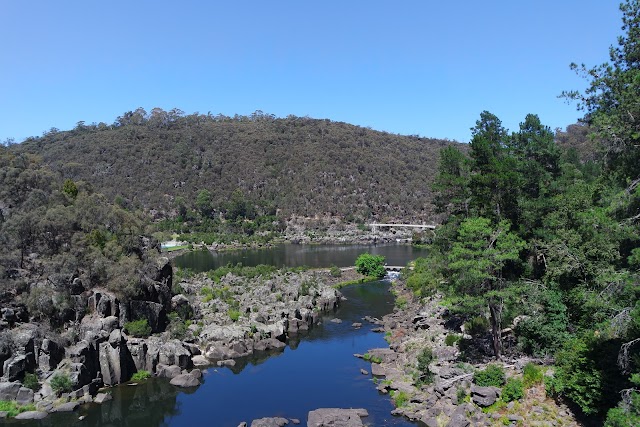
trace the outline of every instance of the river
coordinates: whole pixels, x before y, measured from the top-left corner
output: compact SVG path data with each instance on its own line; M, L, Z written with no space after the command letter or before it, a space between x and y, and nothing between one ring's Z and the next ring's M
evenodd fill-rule
M391 426L404 427L420 425L389 414L393 407L389 397L378 392L371 375L360 374L361 368L370 371L370 363L353 356L354 353L365 353L368 349L387 346L382 334L372 332L373 325L361 320L365 316L381 317L392 310L394 302L386 280L362 285L347 286L341 290L347 299L335 313L328 313L322 319L322 323L297 340L292 340L282 352L243 359L233 368L211 367L205 370L204 383L194 391L186 392L171 386L166 379L151 379L137 386L123 385L110 389L114 399L101 405L92 404L83 406L73 414L53 414L41 421L25 423L14 421L10 424L36 426L67 426L71 425L96 427L119 426L151 427L204 425L226 427L237 427L243 420L248 423L257 418L279 416L299 419L305 426L307 413L311 410L324 407L366 408L370 415L363 420L370 426ZM388 264L402 265L421 253L408 246L394 246L369 247L335 246L294 247L212 255L217 265L240 262L247 266L269 262L269 258L286 262L288 266L296 266L298 262L311 266L352 265L358 254L366 251L390 256L393 261ZM361 329L351 327L353 322L363 322ZM342 319L342 323L330 322L335 318Z

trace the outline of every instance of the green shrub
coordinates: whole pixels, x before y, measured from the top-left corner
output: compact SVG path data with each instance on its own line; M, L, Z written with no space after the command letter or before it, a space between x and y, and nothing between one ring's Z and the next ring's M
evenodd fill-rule
M604 425L606 427L635 427L640 425L640 392L632 391L629 398L629 403L625 403L621 402L616 408L613 408L608 411L606 421Z
M538 384L542 384L544 375L543 374L542 368L538 366L533 363L529 362L524 366L523 375L523 381L525 388L529 388L533 386Z
M458 341L460 341L462 337L460 335L454 334L448 334L445 339L445 343L447 346L451 346L455 345Z
M464 328L466 333L472 336L477 336L484 335L490 327L489 320L485 316L477 316L464 323Z
M22 382L24 387L37 391L40 387L40 383L39 383L37 375L32 373L25 373L25 376Z
M434 359L433 350L429 347L425 347L422 351L417 358L418 382L424 384L430 384L433 380L433 373L429 370L429 365Z
M505 375L504 370L501 366L490 364L483 370L475 372L473 378L473 382L479 386L487 387L488 386L502 387L505 383Z
M16 401L0 401L0 412L7 412L7 417L14 417L20 413L28 411L32 411L36 410L35 405L31 404L25 405L18 405Z
M523 380L515 378L510 378L506 383L503 389L502 394L502 398L505 402L509 402L522 399L524 397L524 393Z
M134 373L131 379L133 381L143 381L148 379L152 376L150 372L143 370L137 371L139 372Z
M330 275L335 278L340 277L342 276L342 272L340 268L334 265L330 267Z
M380 255L373 255L368 253L364 253L359 256L356 260L355 264L357 272L366 276L381 278L386 275L386 270L384 266L385 261L385 257Z
M402 391L396 391L391 397L396 407L402 407L406 405L409 401L409 396L406 392Z
M378 364L382 362L382 360L380 357L371 355L372 354L367 353L363 355L363 359L372 363L376 363Z
M125 323L125 328L127 332L131 335L135 337L147 337L152 333L151 328L148 323L147 319L141 319L132 321Z
M457 390L456 396L457 398L457 404L460 405L466 401L468 400L468 395L465 389L461 387L460 386Z
M398 296L395 301L395 305L398 309L403 310L407 307L408 303L407 299L405 297L401 296Z
M239 319L241 314L240 311L232 309L228 309L228 314L230 318L233 322L235 322Z
M71 380L67 374L56 373L52 378L50 382L51 387L53 391L59 394L60 393L68 392L72 391L72 384Z

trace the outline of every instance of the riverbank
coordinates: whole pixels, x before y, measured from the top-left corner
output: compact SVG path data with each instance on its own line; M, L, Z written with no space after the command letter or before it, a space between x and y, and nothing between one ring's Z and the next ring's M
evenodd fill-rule
M545 426L549 425L580 426L570 408L547 397L544 390L543 375L553 375L551 370L526 357L506 357L498 362L480 352L470 352L470 346L481 346L481 342L473 342L470 336L463 334L457 321L442 304L441 297L435 296L419 301L399 280L393 287L401 306L379 320L372 320L384 330L389 347L369 350L366 358L372 362L371 371L378 379L377 389L381 392L391 394L397 408L391 413L422 422L430 427L442 426L501 425ZM476 384L479 372L496 367L504 373L506 384L519 384L522 395L513 392L510 386L489 386ZM525 370L539 374L534 382L522 378Z

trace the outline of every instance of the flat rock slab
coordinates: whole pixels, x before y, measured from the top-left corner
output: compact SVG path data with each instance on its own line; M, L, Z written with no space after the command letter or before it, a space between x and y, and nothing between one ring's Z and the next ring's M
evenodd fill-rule
M109 393L99 393L95 396L94 401L96 403L101 404L108 401L112 400L113 396Z
M376 363L372 363L371 366L371 371L372 375L377 376L384 376L386 375L386 371L384 367L381 365Z
M47 417L48 413L47 412L39 411L26 411L16 415L15 419L22 420L29 420L42 419L46 417Z
M367 417L368 413L366 409L350 409L328 408L323 408L309 412L307 426L310 427L363 427L364 425L360 417Z
M67 402L60 405L54 408L54 412L72 412L76 410L79 406L79 402L75 401L73 402Z
M274 417L270 418L264 418L253 420L250 427L281 427L286 425L290 422L286 419L281 417Z
M211 360L210 362L205 356L201 355L197 355L192 357L192 363L196 366L206 366L211 364Z

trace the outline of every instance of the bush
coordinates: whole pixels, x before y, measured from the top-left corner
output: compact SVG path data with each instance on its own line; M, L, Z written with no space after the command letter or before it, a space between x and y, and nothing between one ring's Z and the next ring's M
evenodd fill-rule
M477 316L464 323L464 329L466 333L472 336L477 336L484 335L490 327L489 320L485 316Z
M139 372L134 373L131 379L133 381L143 381L148 379L152 376L150 372L143 370L137 371Z
M368 253L364 253L359 256L356 260L355 264L357 272L366 276L380 278L384 277L386 274L386 270L384 266L385 261L385 257L380 255L373 255Z
M59 394L60 393L68 392L72 391L72 384L71 380L67 374L56 373L52 378L50 382L51 387L53 391Z
M125 323L125 328L127 332L131 335L135 337L148 337L152 332L147 320L145 319L137 320Z
M406 392L402 391L395 391L391 396L394 403L396 407L402 407L406 405L409 401L409 396Z
M32 373L25 373L25 376L23 380L23 386L32 390L37 391L40 387L40 383L39 383L37 375Z
M505 375L504 370L501 366L490 364L483 370L475 372L473 378L473 382L479 386L486 387L488 386L501 387L505 384Z
M330 275L335 278L340 277L342 276L342 272L340 268L334 265L330 267Z
M429 370L429 365L434 359L433 352L430 347L425 347L422 351L418 356L417 361L417 367L419 376L418 383L430 384L433 380L433 373Z
M525 388L529 388L537 384L543 384L543 373L542 368L530 362L525 365L523 372L523 380Z
M239 319L241 314L240 311L231 309L227 311L230 318L233 322L235 322Z
M460 341L462 337L460 335L454 334L448 334L445 339L445 343L447 346L451 346L455 345L458 341Z
M27 411L32 411L36 410L35 405L31 404L25 405L24 406L18 405L16 401L0 401L0 412L7 412L7 416L12 418L21 413Z
M523 381L519 379L514 378L510 378L503 389L502 394L502 398L505 402L509 402L522 399L524 396L524 392Z

